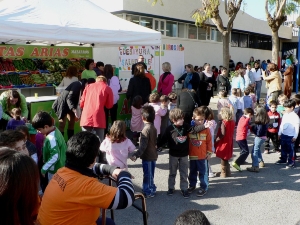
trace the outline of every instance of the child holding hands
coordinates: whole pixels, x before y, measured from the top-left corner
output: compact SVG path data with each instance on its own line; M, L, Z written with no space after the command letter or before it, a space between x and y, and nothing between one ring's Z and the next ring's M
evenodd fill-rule
M230 165L228 161L232 158L233 152L233 135L234 131L235 123L233 119L233 113L231 108L227 107L223 107L220 112L220 115L222 119L222 122L217 133L215 141L216 155L217 157L221 158L221 172L220 177L224 178L229 177L231 176Z

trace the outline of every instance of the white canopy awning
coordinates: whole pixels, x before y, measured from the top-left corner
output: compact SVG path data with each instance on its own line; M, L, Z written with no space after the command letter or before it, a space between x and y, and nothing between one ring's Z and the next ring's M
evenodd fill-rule
M88 0L2 0L0 3L0 42L11 44L16 43L23 44L28 41L34 44L40 43L45 44L73 43L94 44L95 46L120 45L161 45L161 33L130 22L113 15Z

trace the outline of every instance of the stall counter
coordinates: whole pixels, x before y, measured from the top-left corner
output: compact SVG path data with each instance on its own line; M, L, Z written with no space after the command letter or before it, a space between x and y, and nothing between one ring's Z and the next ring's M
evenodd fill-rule
M57 99L57 96L44 96L40 97L26 97L26 102L28 103L29 111L29 118L31 122L33 118L36 113L40 111L45 111L47 112L54 118L55 122L55 126L59 127L58 126L58 119L52 107L53 102ZM127 129L129 129L130 128L131 110L129 103L126 98L126 91L124 91L119 93L118 110L117 119L125 121ZM75 126L75 133L80 132L81 130L80 123L76 121ZM67 141L67 123L65 129L65 138ZM109 120L109 127L111 126L111 122Z

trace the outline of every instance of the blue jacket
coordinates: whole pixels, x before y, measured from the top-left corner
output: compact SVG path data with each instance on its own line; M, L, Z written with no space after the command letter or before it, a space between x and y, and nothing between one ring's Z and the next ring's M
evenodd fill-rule
M268 124L253 124L255 125L251 126L251 131L256 135L254 136L260 137L267 136Z
M232 79L232 83L231 88L240 88L243 92L245 88L245 83L244 78L243 78L240 76L236 77L233 77Z
M244 97L243 95L244 107L245 108L252 108L252 100L250 96L249 95L247 96L246 94Z

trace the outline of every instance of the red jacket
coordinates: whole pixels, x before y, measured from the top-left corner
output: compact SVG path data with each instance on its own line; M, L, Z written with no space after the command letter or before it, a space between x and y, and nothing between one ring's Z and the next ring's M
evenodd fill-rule
M159 94L160 92L164 95L168 95L171 91L172 93L172 88L174 81L174 77L171 73L167 75L163 81L162 79L164 75L164 74L161 75L159 79L158 86L157 90L158 90Z
M242 116L239 121L237 126L236 135L236 141L240 140L244 140L248 138L247 137L248 129L250 128L249 124L250 118L243 116Z
M281 122L280 114L276 111L274 113L270 110L269 112L268 110L268 115L270 119L269 125L268 132L273 133L278 133Z
M89 85L85 89L80 100L80 108L83 109L80 122L80 126L87 126L99 128L106 128L106 119L104 109L104 107L108 108L112 108L113 104L113 93L110 87L104 82L100 81Z

